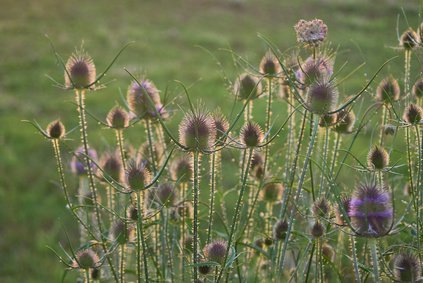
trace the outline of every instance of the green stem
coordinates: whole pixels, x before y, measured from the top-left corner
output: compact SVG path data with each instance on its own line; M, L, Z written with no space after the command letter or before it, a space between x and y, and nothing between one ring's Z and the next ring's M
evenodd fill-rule
M146 252L147 251L145 238L144 234L143 219L143 211L141 203L141 198L143 197L141 193L141 191L137 191L137 211L138 215L137 220L137 277L138 283L142 282L141 277L141 247L142 249L144 269L145 282L149 282L148 267Z
M211 154L211 169L210 174L211 172L210 181L210 200L209 217L207 235L207 244L210 243L211 237L211 233L213 224L214 206L215 190L216 180L215 169L216 153Z
M355 282L357 283L361 283L361 282L358 265L358 261L356 251L355 239L353 235L350 236L351 246L353 260L353 264L355 277Z
M125 260L126 250L126 244L122 244L120 247L120 272L119 270L120 278L120 282L123 283L125 282L124 278L125 272L125 264L126 258Z
M267 80L268 86L268 96L266 114L265 133L267 136L266 141L268 140L271 120L271 116L272 112L271 113L272 99L272 78L268 78ZM263 171L264 169L263 175L265 175L267 171L268 167L269 145L265 146L264 162Z
M314 255L315 247L315 242L313 241L312 247L308 263L307 264L306 275L304 283L305 282L309 282L308 279L310 273L310 269L312 264L312 260Z
M156 175L157 171L157 166L155 158L155 152L153 143L152 130L151 126L151 122L149 119L145 119L145 123L148 141L148 148L151 160L153 174Z
M90 283L91 279L90 281L90 269L86 268L88 269L85 269L85 281L86 283Z
M371 253L373 265L373 274L375 282L377 283L381 282L380 280L379 267L377 249L377 240L375 239L370 239Z
M193 168L194 172L193 185L193 194L194 208L193 231L193 263L194 261L193 268L193 281L196 282L198 278L198 270L197 265L199 261L198 248L198 213L199 191L199 152L195 151L193 154Z

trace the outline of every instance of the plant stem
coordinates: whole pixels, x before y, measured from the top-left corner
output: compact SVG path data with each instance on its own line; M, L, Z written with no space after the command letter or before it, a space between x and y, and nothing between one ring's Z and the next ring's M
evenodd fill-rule
M268 96L266 114L265 133L267 136L266 141L268 140L270 127L271 117L272 111L271 113L272 99L272 78L268 78L267 80L268 86ZM268 167L269 145L266 145L265 148L263 172L263 175L265 175L267 171Z
M193 231L193 281L196 282L198 278L198 269L197 265L199 261L198 250L198 213L199 191L199 155L200 153L194 150L193 155L193 171L194 176L193 181L193 196L194 208Z
M373 276L376 283L382 282L380 281L379 266L378 262L377 245L377 240L375 239L370 239L371 253L373 265Z
M214 208L215 189L216 181L215 169L216 153L212 153L211 157L210 174L210 200L209 217L207 235L207 244L210 243L211 237L211 233L213 224Z

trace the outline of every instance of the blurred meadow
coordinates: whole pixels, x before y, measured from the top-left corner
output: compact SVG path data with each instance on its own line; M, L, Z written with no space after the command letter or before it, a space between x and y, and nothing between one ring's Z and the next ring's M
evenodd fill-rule
M87 103L90 113L104 120L107 113L117 102L121 103L131 79L124 69L143 75L155 82L163 96L168 86L166 99L173 114L168 124L175 133L187 102L174 80L178 80L188 86L193 101L201 100L208 109L219 107L229 116L233 102L228 83L244 70L234 60L230 50L244 57L253 65L257 65L268 47L258 34L265 36L283 51L296 46L296 40L293 25L300 19L322 18L329 27L329 38L333 49L337 49L336 66L348 63L342 75L346 75L362 63L367 63L339 87L343 97L358 91L364 83L387 59L400 54L392 48L398 45L397 32L397 18L400 32L410 25L417 26L420 22L418 1L348 0L185 0L63 1L48 0L28 1L1 0L0 21L0 282L60 282L64 268L47 246L57 249L67 246L65 231L72 240L77 234L76 223L66 209L62 192L59 186L53 152L48 142L23 120L35 120L43 126L59 117L69 129L78 126L73 93L56 87L46 74L63 83L63 70L53 54L47 35L65 60L82 42L85 49L93 58L98 71L102 71L123 45L131 41L135 41L123 53L102 81L107 87L87 95ZM90 118L92 147L106 149L113 135L95 124ZM399 75L403 72L402 55L384 69L375 83L379 82L381 77L390 74ZM371 143L363 138L352 149L358 157L365 157ZM274 117L279 124L286 118L286 108L281 101L274 108ZM70 137L68 152L80 145L76 130ZM133 140L144 136L144 131L129 129L127 138ZM412 64L411 81L417 78L418 64ZM264 101L257 102L257 111L264 110ZM68 164L71 155L67 154L64 161ZM258 122L263 123L264 117L257 116ZM363 137L370 137L372 133L368 130ZM75 181L69 190L75 190ZM375 89L374 83L368 92Z

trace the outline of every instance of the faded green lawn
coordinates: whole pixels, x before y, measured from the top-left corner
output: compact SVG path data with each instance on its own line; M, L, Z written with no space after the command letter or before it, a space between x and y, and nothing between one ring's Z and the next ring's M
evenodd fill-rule
M329 26L329 38L334 47L340 46L341 51L337 59L338 66L348 60L346 73L365 61L366 65L341 87L342 93L349 94L363 86L364 73L371 75L386 59L395 55L395 51L384 46L396 45L396 19L403 4L411 26L418 25L418 1L396 1L395 6L389 5L387 1L319 0L290 1L286 0L244 1L215 0L187 1L142 1L138 0L112 1L59 1L53 0L21 1L3 0L0 12L0 251L0 282L58 282L64 269L46 245L59 249L59 241L66 247L65 230L72 236L76 236L75 223L65 209L63 195L57 184L57 175L50 145L28 125L20 121L36 119L42 126L60 116L69 130L78 123L73 103L73 94L54 87L45 73L62 82L63 72L53 55L44 34L48 35L65 59L83 39L85 48L95 60L97 68L100 72L126 42L135 41L119 59L103 82L113 81L105 88L88 96L88 109L102 118L125 91L130 79L123 68L146 75L162 90L170 83L170 101L180 92L172 82L176 79L193 86L189 91L194 99L201 99L212 110L218 105L228 114L232 102L219 68L213 58L199 46L205 47L222 60L228 79L233 80L242 69L234 67L229 53L220 49L230 48L256 65L267 49L265 43L257 37L258 33L265 35L283 50L295 45L293 26L300 18L322 18ZM112 137L110 132L100 129L90 136L97 148L103 148ZM387 68L383 73L401 74L402 70L402 57ZM178 97L171 108L176 110L185 103L183 98ZM75 148L78 144L78 137L75 132L68 144ZM174 127L180 119L181 112L169 121ZM143 134L132 130L129 134L134 138ZM399 28L404 29L406 25L402 16ZM285 116L275 110L276 115ZM259 121L265 119L256 115ZM90 123L91 129L97 125Z

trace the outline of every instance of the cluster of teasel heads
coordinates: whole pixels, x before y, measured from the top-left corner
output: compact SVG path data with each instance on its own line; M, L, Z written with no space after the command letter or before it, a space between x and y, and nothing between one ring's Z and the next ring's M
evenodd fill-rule
M66 166L62 161L60 145L66 142L66 129L60 121L51 122L45 131L36 125L43 135L52 141L61 183L68 208L78 222L80 232L79 247L57 254L69 269L79 270L81 279L87 282L268 282L312 282L366 281L369 276L376 282L418 282L421 278L423 208L423 132L422 128L423 78L419 73L416 83L409 90L411 50L417 52L422 43L422 26L417 33L410 28L400 37L400 46L406 55L403 89L393 75L383 78L373 92L371 86L383 65L356 95L340 95L334 69L335 54L323 46L329 29L322 20L300 21L295 25L299 45L297 55L280 54L272 43L257 68L251 66L232 83L231 91L242 109L230 120L221 113L193 107L188 95L189 108L179 125L179 139L165 124L171 113L161 101L160 93L154 83L146 79L134 77L128 88L126 105L114 107L101 123L116 134L116 148L99 154L89 146L85 96L94 95L104 74L97 75L93 60L84 52L76 52L63 66L65 70L65 88L75 92L82 146L73 152L70 168L79 181L77 192L67 185ZM354 143L364 130L375 134L365 163L355 156ZM138 150L124 139L124 133L136 127L145 127L145 138L133 144L141 144ZM253 105L263 98L266 105L263 127L255 121ZM353 109L364 92L374 93L374 102L367 108ZM238 173L228 171L229 155L240 151ZM396 149L396 138L399 132L405 136L405 149ZM389 156L395 149L405 156L392 165ZM339 178L341 171L356 169L345 181ZM238 183L231 185L225 178L227 174L237 176ZM353 186L352 178L368 179ZM272 117L272 111L283 118L283 123ZM354 110L361 113L357 120ZM283 125L275 130L274 123ZM240 64L246 62L238 56Z

